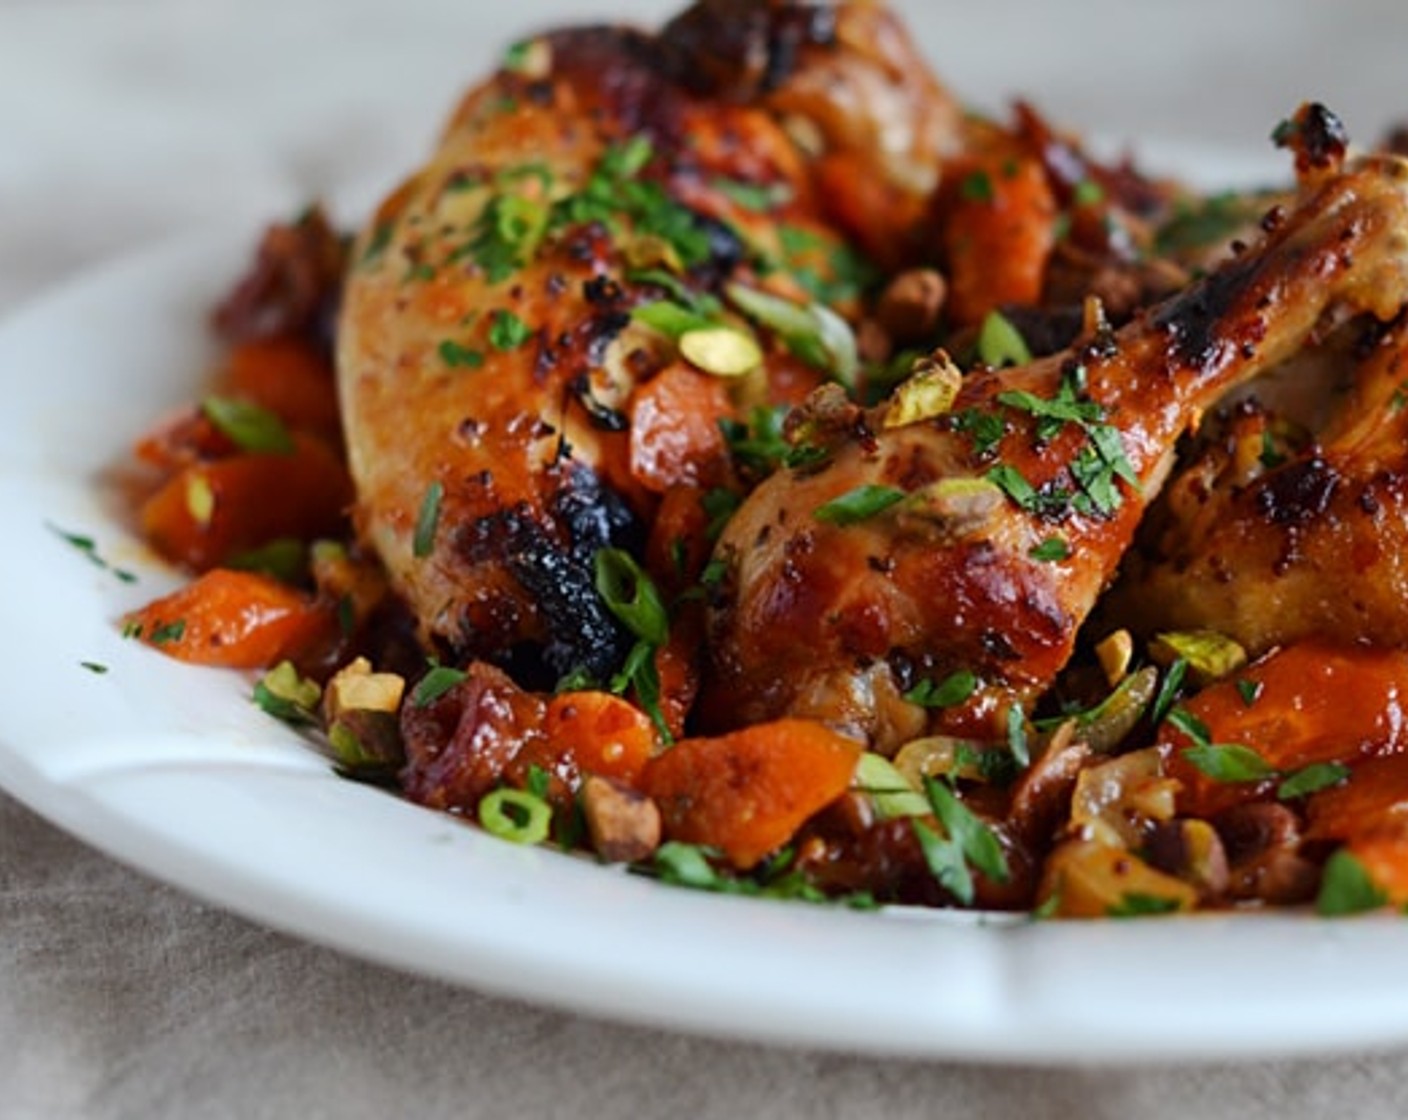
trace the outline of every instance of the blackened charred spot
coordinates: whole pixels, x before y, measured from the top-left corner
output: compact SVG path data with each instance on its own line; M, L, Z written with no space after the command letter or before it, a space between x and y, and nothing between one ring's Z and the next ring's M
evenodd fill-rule
M665 26L659 38L662 64L676 80L707 96L747 100L785 83L796 69L801 53L808 47L830 48L836 44L836 15L832 4L760 4L753 0L701 0Z
M980 643L986 655L997 661L1013 662L1021 659L1021 654L1013 645L1010 639L1001 631L989 629L984 631L980 637Z
M631 641L595 590L594 557L602 547L631 547L639 535L639 527L623 500L599 480L595 473L580 464L568 463L561 468L560 484L548 501L547 524L525 502L505 508L471 525L459 545L471 562L501 561L534 604L540 617L542 641L518 647L510 656L510 667L523 685L548 688L568 672L581 669L595 679L605 679L621 664Z
M1291 149L1295 153L1297 172L1304 173L1312 169L1321 170L1338 168L1344 160L1349 141L1348 133L1339 117L1320 103L1312 102L1302 105L1293 118L1279 125L1272 136L1278 146Z
M584 282L583 287L584 298L592 305L614 309L619 305L623 297L621 285L611 277L603 274L594 277Z
M1247 291L1255 275L1254 258L1232 262L1176 297L1153 314L1153 323L1169 335L1172 355L1180 365L1198 371L1210 371L1229 357L1236 347L1260 340L1264 330L1255 316L1233 316L1233 306ZM1226 337L1228 323L1238 323L1241 330L1251 329L1254 335L1251 339Z
M593 427L601 431L614 432L623 432L629 429L629 419L626 414L601 402L594 396L588 374L583 372L573 378L568 387L570 393L586 413Z
M747 249L738 233L726 223L714 218L694 213L694 226L705 235L708 246L708 258L703 270L709 274L724 277L744 261L747 255Z
M1290 464L1266 476L1255 496L1256 511L1273 524L1294 527L1304 526L1325 513L1341 479L1332 465L1317 455Z

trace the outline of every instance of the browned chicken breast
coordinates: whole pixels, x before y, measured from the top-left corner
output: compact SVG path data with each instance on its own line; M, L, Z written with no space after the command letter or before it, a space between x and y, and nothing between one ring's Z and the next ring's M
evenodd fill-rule
M655 36L617 27L576 29L533 39L515 48L504 68L463 100L431 161L385 202L355 251L338 344L340 389L361 536L379 555L429 643L453 658L490 657L546 683L577 669L599 679L620 664L628 639L593 589L592 558L608 544L638 545L666 489L728 481L716 419L758 404L796 398L831 372L795 358L781 340L717 299L729 279L799 302L853 303L864 262L849 244L894 245L923 211L960 116L881 6L869 4L746 3L716 0L698 4ZM680 397L712 402L693 435L643 445L648 417L667 427ZM825 185L836 168L862 165L879 205L848 205Z
M777 473L753 493L721 538L717 554L728 566L710 622L711 683L703 707L739 724L785 715L825 718L886 750L927 730L992 735L1013 704L1026 704L1047 688L1071 655L1078 628L1115 572L1144 510L1163 484L1178 437L1229 388L1282 361L1328 323L1362 311L1388 320L1408 297L1408 163L1388 156L1364 159L1343 170L1307 165L1300 204L1271 222L1263 242L1116 333L1094 323L1074 350L1024 367L969 375L953 400L916 417L894 404L855 415L848 431L828 448L825 465ZM1284 559L1298 519L1334 490L1315 482L1328 468L1307 463L1276 504L1288 523L1255 545L1264 568ZM944 681L970 673L979 686L939 707Z

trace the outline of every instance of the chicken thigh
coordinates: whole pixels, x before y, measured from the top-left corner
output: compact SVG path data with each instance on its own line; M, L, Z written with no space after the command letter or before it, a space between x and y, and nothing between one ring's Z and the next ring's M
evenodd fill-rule
M839 161L862 167L889 204L846 211L874 244L893 243L903 223L922 212L961 116L881 5L704 1L653 36L617 27L582 28L542 36L516 46L502 70L463 100L431 161L385 201L356 247L338 339L339 383L360 536L381 558L429 646L458 661L481 656L519 667L538 684L578 670L598 680L618 667L629 640L593 588L592 559L605 546L638 545L659 496L631 465L633 394L677 359L667 340L632 317L646 303L670 302L678 319L740 275L804 293L808 284L843 302L853 227L842 230L832 216L834 193L819 189L818 170ZM740 406L770 397L764 377L738 378L728 390ZM689 480L704 483L715 464L695 462Z

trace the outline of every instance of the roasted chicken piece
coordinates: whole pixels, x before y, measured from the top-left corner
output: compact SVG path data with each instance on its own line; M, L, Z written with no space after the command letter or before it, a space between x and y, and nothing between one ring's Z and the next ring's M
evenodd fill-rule
M490 657L532 683L548 683L579 669L600 680L620 665L628 640L593 587L593 557L608 545L639 546L664 489L727 483L729 468L713 413L695 418L695 441L670 443L670 401L707 399L720 414L798 395L822 379L762 330L763 364L746 360L755 332L714 298L729 278L800 301L854 302L859 258L847 239L891 244L925 204L961 116L882 5L705 1L652 36L615 26L568 30L520 43L502 70L463 100L431 161L385 201L355 249L338 342L340 391L361 537L378 553L430 646L457 660ZM705 316L733 332L731 353L687 360L673 337ZM841 166L866 168L865 184L884 205L857 205L833 188ZM645 304L666 304L674 324L638 321ZM664 447L640 447L650 425L664 412ZM733 375L725 386L697 387L715 373Z
M1348 356L1326 355L1327 375L1336 382L1341 361L1350 365L1351 380L1309 446L1290 456L1278 449L1275 417L1249 402L1240 406L1220 425L1221 439L1207 441L1202 453L1174 478L1143 534L1147 543L1134 554L1107 607L1142 631L1213 629L1235 640L1254 656L1299 639L1316 638L1390 646L1408 646L1408 498L1403 481L1408 464L1408 327L1401 318L1387 328L1374 325L1359 329Z
M913 422L893 405L856 416L849 432L826 451L825 465L777 473L754 492L729 524L715 555L728 566L709 621L711 674L701 708L722 721L744 723L785 715L820 717L886 750L927 730L992 737L1016 704L1026 704L1047 688L1070 657L1078 629L1124 556L1141 515L1165 481L1177 438L1228 389L1287 358L1328 323L1359 312L1392 319L1408 297L1408 162L1384 156L1365 158L1343 169L1307 165L1299 205L1269 221L1264 239L1203 280L1114 333L1095 322L1075 349L1019 368L979 371L966 378L950 408ZM1314 488L1287 508L1308 509L1322 491Z

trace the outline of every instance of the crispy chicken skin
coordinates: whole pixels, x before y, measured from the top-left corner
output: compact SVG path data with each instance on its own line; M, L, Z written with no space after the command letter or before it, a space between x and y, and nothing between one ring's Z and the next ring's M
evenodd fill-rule
M698 4L654 36L618 27L573 29L532 40L457 109L432 160L386 201L355 248L338 341L339 385L361 536L380 557L430 645L457 659L490 656L542 682L582 668L599 678L618 666L628 640L592 588L592 557L605 545L639 543L659 496L630 470L631 393L672 359L630 320L632 308L672 292L715 292L728 277L749 277L760 260L784 258L777 231L783 224L804 232L817 247L814 271L848 238L888 245L923 207L960 114L882 7L869 4L740 3L717 0ZM838 162L862 163L888 205L849 209L843 229L821 170ZM778 395L765 372L734 387L739 407ZM692 468L703 485L723 466L703 461Z
M729 568L710 618L711 674L702 707L738 724L785 715L823 718L886 750L927 730L993 736L1012 703L1028 703L1047 688L1071 655L1078 629L1121 562L1142 513L1165 481L1177 438L1229 388L1284 360L1330 321L1360 312L1391 319L1408 297L1408 162L1370 156L1342 170L1304 169L1302 198L1258 243L1213 274L1115 332L1096 327L1069 352L1019 368L970 374L947 414L887 429L881 412L860 417L823 467L779 472L755 491L730 523L717 549ZM940 681L958 670L974 672L983 684L965 704L933 713L905 700L904 693L925 680ZM898 501L850 524L816 516L823 506L864 486L883 487Z
M1408 381L1408 337L1402 317L1388 329L1364 329L1351 370L1353 381L1310 446L1284 462L1264 451L1272 420L1262 409L1243 405L1228 420L1218 438L1173 481L1147 527L1147 544L1132 557L1128 571L1105 605L1112 617L1128 618L1142 633L1207 627L1237 640L1253 657L1300 639L1319 638L1402 647L1408 642L1408 410L1403 407L1403 387Z

